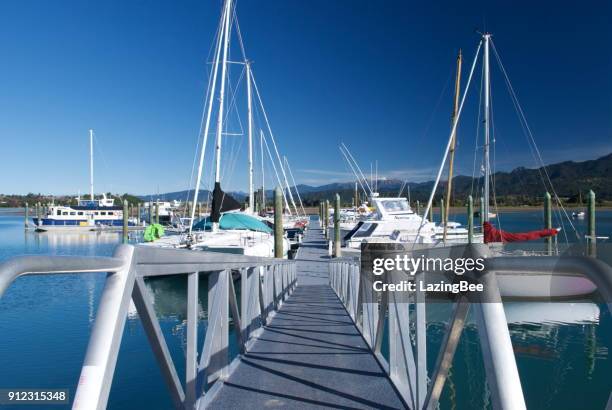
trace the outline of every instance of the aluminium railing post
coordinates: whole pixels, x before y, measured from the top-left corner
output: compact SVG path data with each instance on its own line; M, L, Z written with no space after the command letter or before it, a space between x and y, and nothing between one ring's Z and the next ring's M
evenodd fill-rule
M228 360L228 330L229 314L228 310L229 300L229 278L231 274L228 270L222 270L209 273L208 278L208 324L207 328L199 366L199 371L200 379L202 384L200 389L206 389L207 385L219 378L224 378L227 374Z
M415 303L416 317L416 400L417 408L422 409L424 404L427 392L427 356L426 333L426 313L425 292L421 290L421 285L425 280L425 272L418 272L415 277L417 289L416 292L416 305Z
M264 291L265 275L268 269L264 266L261 266L256 270L259 301L260 315L261 325L264 326L267 324L266 316L267 318L267 307L266 300L268 300L264 298Z
M283 302L286 300L287 296L288 283L287 280L288 265L284 263L281 266L281 274L282 286L281 284L282 294L281 292Z
M253 322L257 315L255 313L258 307L259 293L259 287L257 281L259 273L259 267L250 267L241 270L241 324L242 340L246 343L248 342L253 326Z
M108 274L87 349L81 372L73 406L74 409L102 409L106 408L115 368L119 347L122 337L135 279L135 272L132 264L134 251L134 247L129 245L119 245L115 251L114 257L122 259L125 263L122 269L114 273Z
M346 265L343 261L340 264L340 298L344 306L346 307L346 296L345 292L346 286L346 278L345 271Z
M276 307L276 302L274 294L274 265L270 265L266 267L264 277L264 291L266 311L266 318Z
M378 310L379 306L378 302L375 301L371 282L369 281L364 281L363 278L368 275L368 272L362 272L360 280L361 284L360 287L362 310L362 334L367 343L370 348L374 348L375 338L375 334L379 318Z
M416 399L415 388L416 368L410 333L410 320L409 301L403 298L407 296L394 292L389 292L388 313L389 345L389 377L395 386L405 402L409 404L412 408L416 408L415 399ZM401 271L394 273L390 273L393 279L403 279ZM398 283L398 280L393 280L392 283Z
M385 290L382 294L378 319L374 341L375 341L374 349L373 350L375 354L381 354L382 343L384 332L385 324L385 320L388 308L389 300L389 292ZM389 273L385 272L382 279L383 283L387 283L387 278L389 277Z
M272 291L273 305L275 310L277 310L280 306L280 302L278 298L279 291L278 286L278 280L277 265L272 265L271 268L271 273Z
M495 274L491 271L481 276L481 282L485 288L481 297L482 302L475 305L475 314L486 373L487 383L491 392L493 409L525 409L526 407L506 318Z
M228 282L229 306L230 310L233 320L233 324L234 330L238 343L239 348L241 353L245 353L245 341L242 336L242 331L241 316L238 307L237 299L232 274L230 269L228 276Z
M351 274L352 270L352 265L349 263L346 264L347 274L346 272L347 278L347 287L346 292L347 296L346 309L349 314L349 315L353 320L352 304L353 306L352 299L352 295L351 291L352 287L352 278Z
M337 282L338 284L338 263L334 262L331 263L333 279L332 282L332 287L336 295L338 295L338 287Z
M197 389L196 385L197 381L197 359L198 351L197 347L198 339L198 308L199 272L193 272L187 275L187 323L186 346L186 359L185 404L185 408L192 408L197 399L196 395Z
M159 365L163 377L169 390L175 408L179 409L184 407L185 401L185 394L171 356L154 309L149 292L146 287L143 277L137 277L135 283L132 298L136 307L139 317L144 329L155 357ZM190 388L189 379L187 376L187 388Z
M454 305L452 316L439 350L432 376L431 385L425 400L424 408L430 410L437 409L440 397L449 371L452 365L453 360L465 323L469 309L470 304L466 297L460 295Z

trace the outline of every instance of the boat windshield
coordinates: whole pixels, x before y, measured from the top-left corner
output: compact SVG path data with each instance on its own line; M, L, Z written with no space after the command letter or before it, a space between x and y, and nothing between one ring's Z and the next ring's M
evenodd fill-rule
M378 225L374 223L363 223L351 236L351 238L359 238L370 237Z
M403 212L410 211L410 208L407 201L404 199L397 199L399 200L394 200L382 201L382 204L386 212Z

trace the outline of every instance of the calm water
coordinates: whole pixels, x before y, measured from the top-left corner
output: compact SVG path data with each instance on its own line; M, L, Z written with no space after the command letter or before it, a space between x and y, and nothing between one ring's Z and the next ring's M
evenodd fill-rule
M73 396L104 281L104 274L91 274L24 277L17 280L0 301L0 386L7 388L68 388ZM610 315L604 306L588 303L554 305L514 303L506 305L514 345L528 407L536 409L604 409L611 387L612 362L608 359L608 349L612 341L612 326ZM130 318L126 324L108 407L115 409L170 409L171 401L138 318ZM120 239L119 233L24 233L22 217L0 212L0 261L18 254L110 255ZM442 400L442 409L490 408L490 397L485 381L476 327L470 324L464 332ZM155 298L155 307L172 356L180 376L184 376L185 340L184 328L186 283L184 279L159 279L148 284ZM448 316L447 307L441 305L428 311L429 366L433 367L435 354L444 332L443 324ZM540 212L513 212L501 215L502 228L511 230L528 229L541 226L542 217ZM598 235L612 235L612 212L605 211L598 214ZM201 293L200 347L206 325L205 294ZM578 229L584 231L584 221L578 221ZM206 289L206 283L201 283L200 290Z

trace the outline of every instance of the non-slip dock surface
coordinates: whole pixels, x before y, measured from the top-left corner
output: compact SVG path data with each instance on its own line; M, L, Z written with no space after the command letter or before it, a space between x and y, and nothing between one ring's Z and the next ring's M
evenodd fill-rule
M396 409L404 407L396 392L365 344L344 308L328 284L328 263L327 250L320 230L313 226L307 233L298 258L298 286L274 317L208 406L215 409L238 409L283 408Z

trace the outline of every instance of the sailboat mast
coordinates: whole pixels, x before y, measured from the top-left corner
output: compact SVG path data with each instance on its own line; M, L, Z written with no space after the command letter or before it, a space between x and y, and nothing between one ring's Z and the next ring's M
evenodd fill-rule
M224 106L225 89L227 72L227 60L229 48L231 14L231 0L226 0L225 20L223 30L224 30L223 39L223 50L221 70L221 80L219 98L219 107L217 120L216 141L216 149L215 147L216 156L215 183L220 183L220 170L221 148L223 126Z
M489 156L490 140L490 121L489 117L490 111L490 80L489 57L489 46L490 34L487 33L483 35L484 39L484 107L484 165L485 169L484 182L484 209L482 210L481 221L489 221L489 207L490 189L489 185L490 175L490 160Z
M450 207L450 202L452 190L452 183L454 167L454 155L456 147L456 128L452 136L452 140L449 153L450 154L449 165L449 172L446 195L444 199L446 203L445 210L442 221L444 225L443 240L446 241L448 220ZM462 53L460 49L457 58L457 63L455 85L455 92L452 118L453 124L456 120L459 106L461 74L462 58Z
M94 175L93 154L93 129L89 130L90 153L90 198L93 202L94 198Z
M253 212L255 208L254 195L253 172L253 151L252 128L252 105L251 74L250 63L248 60L245 62L246 66L247 96L248 125L248 150L249 186L249 207L251 212Z
M217 79L221 46L224 31L223 29L228 11L229 4L226 4L221 19L221 27L219 31L219 37L216 47L213 72L210 84L210 92L208 98L208 104L205 123L203 131L202 130L203 139L201 147L197 176L193 199L193 205L191 208L189 231L191 234L193 226L197 204L203 169L205 152L207 143L211 119L212 111Z

